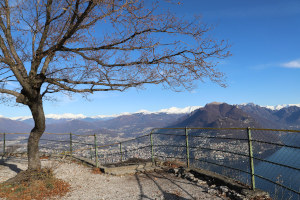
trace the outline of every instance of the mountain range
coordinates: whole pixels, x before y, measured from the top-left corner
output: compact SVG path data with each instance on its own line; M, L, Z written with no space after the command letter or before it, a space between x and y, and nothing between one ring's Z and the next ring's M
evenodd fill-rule
M210 103L203 107L197 106L180 109L176 108L164 109L158 112L141 111L136 113L127 113L111 116L101 116L87 117L83 115L78 115L68 114L63 117L55 115L46 115L46 123L47 125L46 132L59 133L71 133L84 134L99 133L113 135L122 135L126 137L136 136L137 134L148 133L150 129L162 127L245 127L268 128L293 129L300 129L300 107L296 105L283 106L279 107L263 107L252 103L248 104L232 105L225 103L215 103ZM0 121L0 132L15 133L29 132L33 125L32 119L25 117L14 118L10 119L1 116Z

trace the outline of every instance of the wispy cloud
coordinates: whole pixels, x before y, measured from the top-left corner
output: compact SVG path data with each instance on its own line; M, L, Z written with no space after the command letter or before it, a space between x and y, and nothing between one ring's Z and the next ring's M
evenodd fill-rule
M289 62L283 63L281 65L282 67L289 68L300 68L300 59L296 60L293 60Z

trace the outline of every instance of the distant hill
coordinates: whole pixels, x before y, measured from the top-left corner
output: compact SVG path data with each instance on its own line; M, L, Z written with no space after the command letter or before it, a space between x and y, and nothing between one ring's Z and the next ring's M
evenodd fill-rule
M278 116L274 115L275 111L276 110L273 110L250 103L250 104L241 105L237 105L238 107L253 118L260 122L261 126L265 128L282 128L285 126L278 122L279 119Z
M203 107L188 107L181 110L176 108L168 109L164 109L159 112L142 112L130 114L123 114L112 116L87 117L81 114L65 114L64 116L54 115L49 115L46 119L46 131L54 133L71 133L86 134L101 133L109 135L122 135L125 137L131 137L147 133L153 128L170 127L243 127L243 128L250 127L274 128L283 129L300 129L300 107L292 105L271 107L270 106L264 107L254 104L230 105L226 103L210 103ZM31 118L25 117L14 120L2 117L0 120L0 131L8 133L24 132L28 133L33 127L33 122Z
M204 130L190 130L190 134L200 135L205 136L203 135L209 134L209 136L215 136L220 138L217 140L209 139L209 144L224 142L226 143L230 140L224 139L219 139L225 136L228 137L246 139L247 137L246 127L255 128L264 128L265 122L259 121L260 117L258 113L262 113L264 109L260 109L255 107L247 107L248 113L243 110L236 105L230 105L226 103L210 103L204 107L196 110L192 113L171 126L172 127L188 127L195 128L199 127L208 128L245 128L244 131L237 130L237 131L232 130L228 131L210 130L202 131ZM272 134L273 135L262 133L256 134L257 132L252 134L252 139L257 139L268 142L273 142L282 143L281 139L278 135ZM259 143L254 143L254 147L257 151L266 152L274 148L264 148L264 146ZM178 137L176 138L172 137L175 142L183 142L182 138ZM201 145L197 142L198 140L194 139L193 142L197 145ZM264 111L268 114L268 109ZM164 132L169 132L169 129ZM257 118L254 117L256 113ZM253 115L247 114L249 113Z
M63 120L56 121L59 123L53 123L47 124L46 128L46 132L55 133L69 133L69 132L81 134L96 133L111 134L120 133L126 136L126 137L133 136L137 134L144 133L148 132L150 129L158 127L164 127L169 125L173 123L186 114L168 114L164 113L150 114L137 113L135 114L127 115L123 115L112 119L102 120L86 120L82 119L68 120L61 121Z
M86 130L97 129L96 125L95 125L92 123L81 120L70 120L72 121L58 122L60 123L47 124L46 128L46 132L55 133L79 133L77 132L83 129Z
M238 107L261 123L264 128L270 128L291 129L300 129L300 107L296 106L292 106L284 107L278 110L274 110L263 107L253 104L248 104L244 105L238 105Z
M186 116L186 114L169 114L165 113L149 114L138 113L136 114L119 116L119 117L105 121L93 122L96 123L102 127L108 129L121 130L119 131L124 132L127 134L133 135L139 133L147 131L147 133L150 129L160 127L164 127L168 126L184 116Z
M289 107L281 109L280 110L275 112L274 115L278 117L280 122L284 123L289 126L296 126L300 124L300 108L295 106L290 106L292 107Z
M30 131L33 127L23 122L13 120L6 118L0 118L0 132L3 133L26 133L30 132Z
M210 103L204 107L196 110L188 116L183 119L172 125L172 127L211 127L215 128L242 127L244 128L249 127L262 127L262 125L258 123L255 119L241 109L238 108L238 106L226 104L227 103Z

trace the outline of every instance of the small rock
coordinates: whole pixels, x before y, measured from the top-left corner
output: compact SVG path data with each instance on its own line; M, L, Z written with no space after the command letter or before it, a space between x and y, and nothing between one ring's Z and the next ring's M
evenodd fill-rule
M200 180L198 178L197 183L197 184L202 185L206 185L207 184L206 181Z
M248 199L244 196L240 194L235 194L235 199L238 200L246 200Z
M179 171L179 169L177 168L172 169L174 170L174 173L178 173Z
M220 186L219 188L222 193L227 193L229 190L227 186Z
M208 188L206 192L209 194L214 195L218 194L218 191L212 188Z
M237 195L238 194L234 191L231 190L227 192L227 196L231 198L231 199L235 199Z
M186 175L186 179L190 181L193 181L195 178L193 174L189 173L187 174Z
M182 174L185 173L185 169L183 167L179 167L181 168L178 168L178 173Z

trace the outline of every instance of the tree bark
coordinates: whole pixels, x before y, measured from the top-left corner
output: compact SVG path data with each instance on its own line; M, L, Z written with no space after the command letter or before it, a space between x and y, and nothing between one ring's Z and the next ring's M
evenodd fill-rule
M41 137L44 132L46 127L45 124L45 115L44 113L42 99L40 98L36 101L32 102L28 105L31 111L33 117L34 123L34 127L31 131L30 135L28 139L27 149L28 155L28 170L37 170L41 169L41 165L39 151L39 142Z
M28 169L19 173L14 177L13 177L4 182L10 184L14 183L14 184L28 181L34 175L31 173L34 173L41 170L41 163L39 153L39 142L41 137L44 132L46 127L45 124L45 117L43 107L42 98L39 94L38 98L30 99L29 103L27 104L29 107L31 111L34 121L35 124L33 129L31 130L30 135L28 139L27 149L28 157Z

